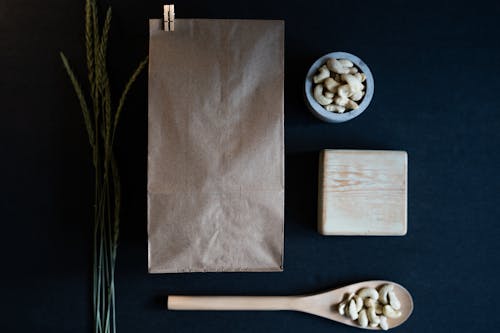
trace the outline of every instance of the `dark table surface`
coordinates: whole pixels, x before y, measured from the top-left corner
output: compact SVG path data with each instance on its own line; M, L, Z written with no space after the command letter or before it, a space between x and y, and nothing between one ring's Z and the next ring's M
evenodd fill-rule
M286 20L285 137L286 144L285 271L281 273L223 273L155 275L147 274L146 195L147 76L143 74L132 91L122 118L116 148L123 179L124 204L117 272L117 316L119 332L351 332L356 330L306 314L287 312L170 312L165 310L165 295L170 293L259 294L267 295L312 292L367 279L387 279L399 282L412 292L416 309L408 322L394 332L497 332L500 323L498 286L500 245L500 178L498 174L500 158L500 27L500 2L494 1L225 1L176 1L177 17L282 19ZM0 146L2 187L1 204L1 332L91 332L90 306L92 171L90 155L79 106L59 59L58 50L64 50L81 76L84 71L83 24L83 0L1 0L0 5L0 87L1 115ZM315 230L316 216L318 151L325 148L350 148L407 150L409 158L408 233L405 237L321 237ZM306 111L301 90L305 72L316 58L335 49L357 54L371 67L376 83L375 97L366 113L346 124L334 125L318 121ZM148 17L162 17L162 1L99 1L114 6L109 62L114 90L118 91L138 61L148 53Z

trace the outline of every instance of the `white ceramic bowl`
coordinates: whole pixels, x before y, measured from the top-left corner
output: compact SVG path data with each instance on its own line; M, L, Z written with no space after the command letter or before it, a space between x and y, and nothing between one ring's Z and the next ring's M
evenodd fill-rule
M361 114L369 105L373 96L374 90L374 81L372 73L366 64L358 57L349 53L343 52L333 52L323 56L314 62L307 74L305 81L305 95L306 103L310 111L318 118L327 122L338 123L350 120ZM313 80L313 76L317 74L317 70L330 58L345 59L352 61L359 70L366 75L366 86L365 90L366 92L357 109L344 112L345 113L336 113L328 111L315 100L313 96L313 91L314 85Z

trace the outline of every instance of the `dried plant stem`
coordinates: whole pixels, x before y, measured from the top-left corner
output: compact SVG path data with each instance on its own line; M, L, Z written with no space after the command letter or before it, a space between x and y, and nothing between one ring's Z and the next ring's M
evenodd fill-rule
M96 0L86 0L85 7L85 37L87 72L91 104L90 108L82 88L63 53L59 54L79 100L91 148L95 177L93 242L93 269L92 282L94 333L116 333L115 290L115 272L120 220L121 192L119 173L113 150L116 130L126 97L133 83L148 62L147 58L141 62L128 81L119 99L117 108L113 109L112 105L111 92L106 64L106 54L112 14L111 7L107 10L102 30L99 30L99 18Z

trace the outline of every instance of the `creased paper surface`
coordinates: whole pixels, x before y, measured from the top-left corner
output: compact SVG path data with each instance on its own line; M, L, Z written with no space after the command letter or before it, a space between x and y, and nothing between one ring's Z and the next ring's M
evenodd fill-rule
M283 267L284 177L283 84L284 78L284 21L243 20L176 19L175 32L166 32L161 30L162 20L150 20L149 85L148 146L148 241L149 271L153 273L213 271L280 271Z

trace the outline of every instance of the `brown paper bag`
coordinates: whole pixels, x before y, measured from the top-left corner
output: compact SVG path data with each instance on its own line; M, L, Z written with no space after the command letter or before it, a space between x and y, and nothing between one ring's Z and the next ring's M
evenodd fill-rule
M149 269L150 273L229 271L281 271L283 267L284 189L284 138L283 117L284 47L284 21L243 20L176 19L174 32L163 32L161 20L150 20L148 150L148 242Z

